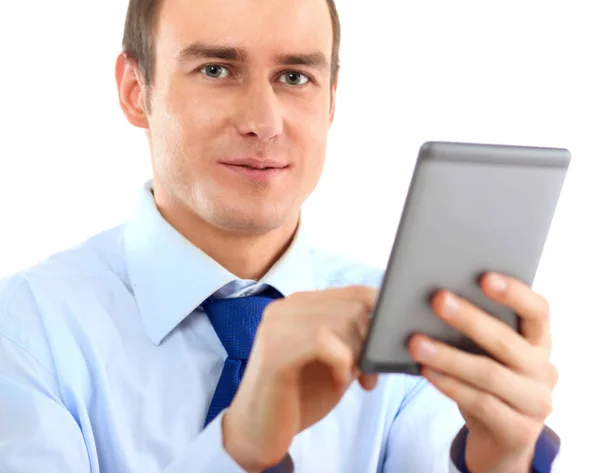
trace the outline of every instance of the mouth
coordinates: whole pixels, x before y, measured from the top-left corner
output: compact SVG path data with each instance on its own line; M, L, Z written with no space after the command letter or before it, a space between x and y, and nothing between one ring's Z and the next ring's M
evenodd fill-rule
M258 167L247 165L238 165L234 164L222 163L227 166L232 166L239 167L251 170L260 171L265 171L275 169L285 169L285 167Z
M251 169L259 170L278 169L283 169L289 166L288 164L283 162L271 159L260 159L249 157L247 158L242 158L226 160L222 161L221 164L232 166L237 166L246 168Z
M246 162L239 162L220 162L220 166L235 174L243 179L265 184L274 182L278 178L284 175L289 170L289 165L285 165L281 163L272 161L259 161L257 160L250 162L246 160Z

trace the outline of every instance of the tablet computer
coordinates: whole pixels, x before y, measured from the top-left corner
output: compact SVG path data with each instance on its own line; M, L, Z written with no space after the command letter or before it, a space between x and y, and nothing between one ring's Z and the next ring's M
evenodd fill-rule
M407 342L413 333L422 333L471 353L489 355L468 338L440 320L433 312L430 305L431 296L440 289L449 289L519 331L519 318L515 313L485 297L479 285L479 279L484 273L492 271L511 276L532 285L570 161L570 152L565 149L467 143L427 142L420 149L402 214L359 363L362 372L392 372L419 375L420 367L407 350Z

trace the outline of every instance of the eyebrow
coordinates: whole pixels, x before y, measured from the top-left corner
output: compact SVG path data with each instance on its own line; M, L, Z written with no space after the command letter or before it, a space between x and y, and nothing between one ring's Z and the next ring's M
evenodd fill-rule
M319 69L324 69L328 67L328 61L325 55L321 52L314 52L316 53L304 54L300 54L280 55L276 57L276 60L279 64L292 66L303 65L313 67Z
M177 57L178 62L184 62L191 59L216 58L226 60L243 62L247 60L247 56L246 52L238 48L228 46L210 45L199 42L195 42L190 44L180 51Z
M249 56L247 52L243 49L235 47L220 45L212 45L200 42L194 42L182 49L177 56L177 60L179 63L194 59L199 59L214 58L231 61L247 62ZM294 66L303 65L319 69L328 67L328 61L325 55L321 51L307 54L282 54L275 57L276 62L281 65Z

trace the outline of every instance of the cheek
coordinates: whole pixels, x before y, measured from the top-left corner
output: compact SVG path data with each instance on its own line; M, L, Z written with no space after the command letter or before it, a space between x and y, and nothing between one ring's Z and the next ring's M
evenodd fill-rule
M308 146L316 150L324 147L326 142L330 123L330 117L329 94L319 94L318 96L305 98L297 97L292 103L285 107L287 114L289 120L294 123L295 128L301 130L305 141Z
M164 124L170 129L176 131L180 145L189 144L195 146L200 142L204 142L215 134L229 113L228 105L223 102L223 97L216 97L208 91L195 90L194 85L183 81L178 81L177 84L173 84L164 99L165 109L165 120L170 123Z
M325 158L327 146L327 141L329 129L329 112L324 107L317 110L311 110L302 120L302 124L306 149L304 151L304 158L307 162L315 171L320 172L323 166Z
M181 143L184 144L189 142L193 144L200 140L205 139L215 128L220 119L215 108L198 99L188 99L177 102L176 104L172 102L171 109L165 118L169 123L167 124L171 129L176 130Z
M304 122L303 135L303 142L299 152L300 154L298 162L299 171L297 185L299 185L301 192L305 197L313 191L319 181L323 171L325 161L327 145L327 127L326 122L317 122L316 120L311 122Z

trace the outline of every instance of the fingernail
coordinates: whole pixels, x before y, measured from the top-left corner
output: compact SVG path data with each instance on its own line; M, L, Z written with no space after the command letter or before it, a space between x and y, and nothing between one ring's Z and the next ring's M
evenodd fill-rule
M488 283L490 287L493 291L497 293L501 293L505 292L507 288L507 284L505 279L499 275L497 274L491 274L488 280Z
M444 300L444 311L445 315L449 316L453 316L458 312L459 306L458 301L455 296L450 293L446 293Z
M423 360L427 360L432 358L436 354L437 350L434 344L427 340L421 340L417 347L417 353L419 358Z
M368 333L369 327L365 325L361 325L360 327L359 325L359 330L361 339L365 339Z

